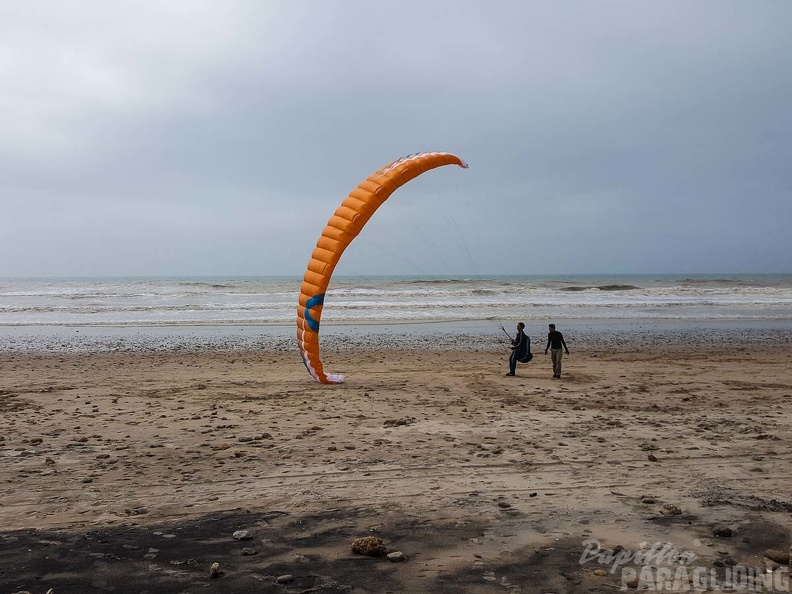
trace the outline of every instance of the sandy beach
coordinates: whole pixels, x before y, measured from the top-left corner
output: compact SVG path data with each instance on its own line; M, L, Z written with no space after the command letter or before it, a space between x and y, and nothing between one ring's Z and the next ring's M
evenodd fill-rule
M325 366L349 374L345 385L327 386L312 382L294 351L256 350L244 352L0 353L0 592L63 593L108 592L613 592L632 575L596 551L622 552L637 576L645 566L685 568L692 582L693 568L706 568L708 580L738 566L788 577L766 550L789 551L792 516L789 463L792 458L792 347L787 333L764 345L707 344L704 348L633 343L614 349L572 344L562 380L553 380L549 359L535 343L533 363L519 366L517 377L505 377L507 350L328 349ZM355 538L380 537L385 553L402 552L404 559L354 554L350 547ZM658 543L676 552L666 559L639 557Z

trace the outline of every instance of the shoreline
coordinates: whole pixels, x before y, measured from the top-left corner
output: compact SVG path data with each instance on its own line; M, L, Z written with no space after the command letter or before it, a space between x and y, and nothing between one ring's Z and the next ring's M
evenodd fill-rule
M0 328L0 353L48 353L159 352L293 352L296 348L294 325L223 325L186 326L15 326ZM555 321L572 349L595 350L627 350L653 347L676 348L717 348L778 347L792 344L792 320L686 320L560 319ZM324 351L365 349L475 351L497 352L509 345L500 324L509 332L520 317L513 320L493 321L428 322L389 324L328 324L322 327L321 344ZM529 320L526 327L534 352L544 347L546 324Z

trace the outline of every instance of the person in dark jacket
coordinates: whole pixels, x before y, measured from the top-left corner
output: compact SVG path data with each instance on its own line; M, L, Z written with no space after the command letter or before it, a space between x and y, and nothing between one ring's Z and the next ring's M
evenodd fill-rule
M568 356L569 355L569 351L565 342L562 334L556 330L555 324L549 324L549 330L547 342L545 350L545 356L550 348L553 367L553 379L561 379L562 359L562 347Z
M525 325L521 322L517 324L517 332L516 336L512 341L512 352L509 361L509 367L510 371L505 375L510 376L514 376L516 371L516 366L518 361L525 362L530 352L530 338L525 334L524 329Z

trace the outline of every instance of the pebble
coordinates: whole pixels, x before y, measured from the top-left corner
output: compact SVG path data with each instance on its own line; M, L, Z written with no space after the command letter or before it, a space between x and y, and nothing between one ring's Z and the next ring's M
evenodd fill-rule
M379 538L370 536L368 537L359 538L354 540L351 546L352 553L355 553L370 556L383 556L386 552L386 548L383 541Z
M289 574L285 574L280 576L276 578L276 583L283 584L293 583L294 579L295 579L293 575Z
M682 510L674 504L666 503L663 507L660 512L662 515L673 516L682 514Z
M387 556L388 560L392 562L402 562L406 560L406 559L405 555L401 552L400 551L396 551L396 552L389 553Z
M209 574L210 578L215 579L221 577L221 576L223 572L221 571L219 563L216 562L211 565Z
M242 555L245 556L252 556L257 554L258 552L255 548L246 547L242 549Z
M790 563L790 552L786 551L771 549L769 549L764 552L764 557L768 558L776 563L783 565L786 565Z
M233 533L233 538L237 540L250 540L252 537L247 530L238 530Z
M627 588L636 589L637 589L640 582L638 577L635 578L624 583L624 584Z
M386 420L383 424L384 427L389 427L406 426L411 424L415 422L415 418L406 416L399 419L390 419Z

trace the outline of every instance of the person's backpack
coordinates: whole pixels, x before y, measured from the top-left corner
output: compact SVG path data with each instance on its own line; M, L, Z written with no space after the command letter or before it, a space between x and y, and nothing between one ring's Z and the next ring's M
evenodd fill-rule
M531 350L531 343L530 338L525 334L526 343L527 341L526 348L526 353L522 358L518 358L517 361L521 363L527 363L531 361L533 357Z

